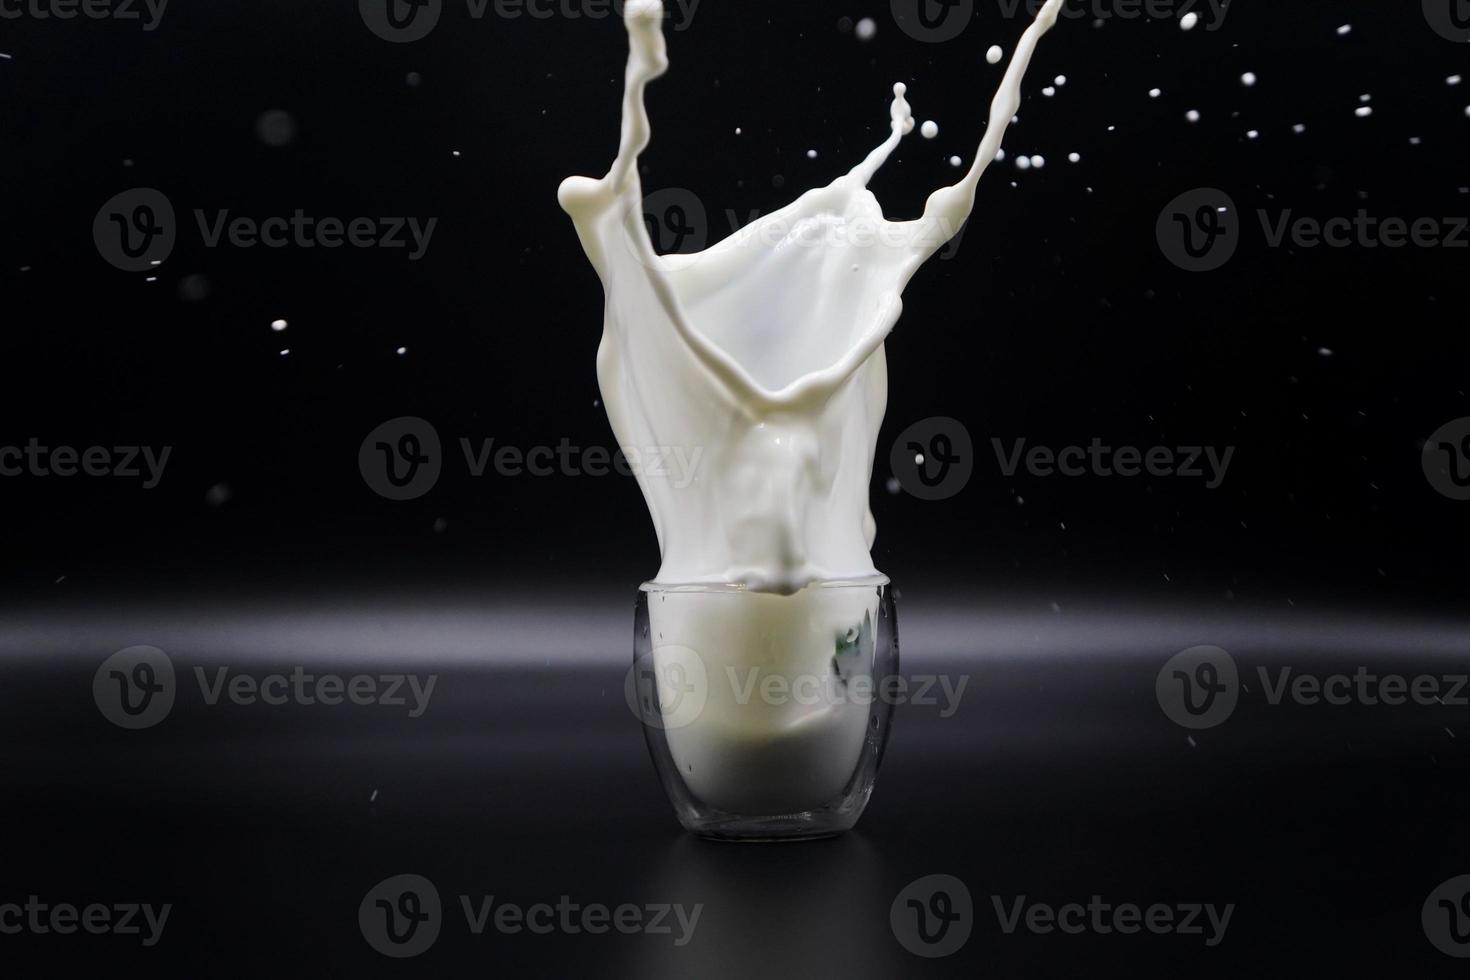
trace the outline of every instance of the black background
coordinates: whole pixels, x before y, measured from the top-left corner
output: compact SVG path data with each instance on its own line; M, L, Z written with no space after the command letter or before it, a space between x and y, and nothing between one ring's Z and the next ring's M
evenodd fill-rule
M108 761L135 758L90 706L85 664L190 622L192 643L246 658L286 627L216 617L218 608L331 610L325 647L366 607L427 623L407 655L433 663L441 597L545 610L548 648L562 642L560 616L615 606L618 614L576 620L614 697L626 656L624 608L659 556L633 479L469 477L454 441L613 446L595 380L602 291L554 197L563 176L602 173L614 155L626 41L615 18L474 19L452 1L428 39L394 46L368 32L352 2L172 3L155 31L114 21L0 19L0 170L5 235L0 236L0 445L171 445L172 458L156 490L109 478L0 479L0 570L7 596L16 839L41 835L61 881L188 879L195 862L248 866L193 821L215 824L268 853L316 852L302 881L191 891L217 904L207 934L268 908L265 892L342 891L345 916L368 884L399 869L409 827L437 841L424 860L449 865L497 835L538 834L562 870L519 875L553 898L611 853L603 882L633 873L632 840L668 864L709 870L707 845L677 837L630 724L575 728L616 758L639 801L621 812L623 788L562 755L548 762L501 738L472 750L436 726L385 763L393 731L219 723L191 768L176 759L192 722L153 742L143 791L110 782ZM1179 774L1187 748L1151 702L1152 671L1174 650L1266 624L1258 656L1464 661L1459 622L1470 506L1436 494L1420 468L1424 438L1463 414L1470 286L1464 249L1268 248L1254 212L1418 218L1465 215L1469 87L1445 85L1470 59L1428 28L1417 4L1234 2L1218 32L1159 20L1065 18L1037 50L1007 153L1045 154L1044 170L992 165L957 254L920 270L887 347L891 393L874 476L875 561L914 601L903 622L945 607L1018 615L1029 665L974 707L965 763L912 759L885 812L883 779L862 835L828 847L863 847L879 881L873 907L801 891L792 916L850 915L883 972L920 967L886 940L887 898L910 877L1008 854L1000 877L1087 855L1094 874L1036 873L1081 895L1122 881L1146 899L1179 891L1170 855L1199 849L1311 929L1262 928L1190 975L1283 975L1312 967L1306 945L1389 971L1400 956L1434 957L1403 977L1450 967L1417 932L1417 902L1460 863L1441 851L1464 812L1464 775L1440 715L1410 733L1371 714L1294 731L1235 741L1207 778ZM872 185L889 216L912 216L978 142L1001 68L983 62L992 42L1011 50L1024 24L984 1L959 39L930 45L905 36L884 4L702 2L690 22L669 25L670 73L649 90L654 139L643 159L644 188L689 188L725 234L724 212L770 211L845 170L885 135L890 84L905 80L916 117L940 122L938 140L911 135ZM438 217L427 256L410 263L402 250L203 247L193 209L250 215ZM1004 477L990 438L1044 445L1235 446L1222 487L1181 478ZM885 489L889 443L909 423L940 414L963 420L977 447L975 478L958 497L931 503ZM372 427L402 414L430 419L450 450L444 476L426 497L396 504L372 493L357 469L358 446ZM180 241L152 282L104 263L90 232L101 204L132 186L161 189L180 215ZM1240 251L1219 272L1185 273L1160 253L1154 225L1166 202L1196 186L1225 189L1245 216ZM287 969L369 955L352 930L294 931L276 922L278 939L177 937L195 967L229 950ZM418 804L343 837L395 853L382 870L326 843L384 773L417 774ZM1072 960L1159 975L1129 946L1032 940L1015 959L979 960L1018 975L1063 975ZM509 719L499 698L553 700L555 670L515 692L464 698L446 727L466 739L485 724L528 735L546 715ZM159 862L131 865L122 846L95 854L75 837L124 831L156 841L187 837ZM918 656L988 657L1007 643L920 627ZM265 146L255 124L270 109L291 112L299 128L288 146ZM1400 890L1345 922L1322 911L1336 894ZM469 791L478 772L519 765L492 801ZM934 845L915 866L885 864L928 828ZM975 788L979 780L1023 788L1013 810ZM1308 640L1270 625L1309 604ZM1343 854L1375 853L1371 871L1338 878ZM1121 619L1056 621L1084 602ZM774 883L805 860L760 856ZM1032 706L1001 728L1002 691ZM1183 795L1154 800L1143 788L1182 777ZM365 769L339 799L326 772ZM184 299L183 277L206 277L208 297ZM473 888L494 891L493 875L469 858ZM600 956L585 940L556 970ZM524 950L507 968L553 970ZM864 43L850 29L864 15L879 27ZM1395 846L1417 855L1399 881ZM487 670L505 646L485 637ZM1426 646L1430 623L1452 639Z

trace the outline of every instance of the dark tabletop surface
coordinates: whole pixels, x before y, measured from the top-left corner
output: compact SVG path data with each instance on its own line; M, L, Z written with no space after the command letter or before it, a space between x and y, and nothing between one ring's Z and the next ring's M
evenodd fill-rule
M1465 836L1467 711L1449 695L1465 663L1465 631L1454 622L1363 610L1132 604L1100 600L1056 607L1033 596L905 597L898 603L905 675L969 680L951 714L945 704L902 704L872 802L855 831L834 840L768 845L719 844L684 835L662 793L621 688L631 651L632 601L559 604L499 595L393 601L384 597L45 605L8 617L0 710L5 798L0 902L172 906L153 946L141 911L139 935L5 935L0 942L15 961L165 970L176 975L681 976L1449 976L1462 965L1433 947L1420 913L1432 890L1470 869ZM210 682L225 676L407 674L438 679L418 718L409 705L209 704L195 668ZM93 698L92 677L110 653L141 642L166 651L176 672L175 704L159 724L128 731L108 721ZM1239 671L1238 705L1223 723L1191 732L1163 712L1154 681L1172 654L1203 642L1226 649ZM439 937L413 959L388 959L368 945L357 909L378 882L405 873L428 878L442 901ZM906 950L889 911L907 885L932 874L957 877L969 892L968 939L951 955L924 959ZM1231 915L1220 930L1198 912L1199 932L1042 932L1007 926L1021 896L1025 905L1169 905L1181 926L1194 903ZM668 932L473 931L466 911L495 904L667 907ZM1267 696L1283 668L1321 678L1359 670L1439 678L1442 705L1312 704ZM699 915L682 930L673 907Z

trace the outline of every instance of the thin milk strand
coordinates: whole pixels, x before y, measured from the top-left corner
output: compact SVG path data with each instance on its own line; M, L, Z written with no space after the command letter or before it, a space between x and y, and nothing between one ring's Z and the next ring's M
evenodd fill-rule
M597 370L604 403L619 443L639 453L638 480L654 522L662 556L658 583L737 583L752 590L791 593L812 582L877 579L870 553L876 530L868 505L876 440L886 406L887 378L883 341L901 313L901 291L919 266L957 232L973 206L976 186L1019 103L1019 86L1039 37L1055 23L1061 0L1048 0L1020 42L995 99L978 157L961 181L933 192L920 219L889 222L866 185L915 125L902 83L894 86L889 136L849 172L697 254L658 256L644 224L637 160L652 136L644 98L647 83L668 69L660 0L628 0L624 19L630 43L618 155L604 178L571 177L562 183L558 196L603 284L607 302Z

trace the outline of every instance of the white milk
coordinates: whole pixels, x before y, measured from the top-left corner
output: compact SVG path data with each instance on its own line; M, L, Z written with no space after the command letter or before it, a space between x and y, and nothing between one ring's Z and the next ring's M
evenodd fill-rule
M737 585L740 597L717 614L696 599L652 596L650 614L656 642L692 647L704 661L711 694L701 719L668 734L681 770L706 800L732 812L783 812L828 798L853 770L868 709L862 704L750 707L732 698L725 667L758 664L794 679L829 663L835 639L876 610L876 598L802 587L821 581L884 581L870 559L876 528L867 503L876 443L886 404L885 338L902 311L901 292L919 266L955 235L972 210L976 187L1020 104L1019 86L1040 36L1056 22L1061 0L1049 0L1020 40L990 110L989 123L971 167L957 183L934 191L916 220L888 221L866 184L915 124L901 83L893 86L889 137L849 172L698 254L658 256L645 227L637 159L651 138L644 88L667 69L660 0L627 0L624 18L630 42L618 155L604 178L568 177L558 194L604 287L607 302L597 370L603 399L619 445L677 449L700 462L692 480L677 481L641 467L637 478L652 516L663 559L656 583Z
M631 46L626 78L621 144L611 170L601 179L574 177L563 182L558 195L604 285L607 305L598 368L603 400L620 445L701 450L696 478L686 486L653 473L638 474L661 546L661 583L740 583L759 591L791 592L812 581L861 579L877 574L869 554L876 530L867 502L877 435L886 404L885 338L900 314L900 292L920 265L958 231L973 207L975 188L1019 105L1019 85L1038 38L1055 22L1061 0L1049 0L1021 40L992 106L990 122L973 163L961 181L933 192L916 221L888 222L866 184L914 125L902 84L894 86L890 137L851 171L698 254L657 256L644 224L637 158L651 137L643 90L667 68L659 0L629 0L624 15Z

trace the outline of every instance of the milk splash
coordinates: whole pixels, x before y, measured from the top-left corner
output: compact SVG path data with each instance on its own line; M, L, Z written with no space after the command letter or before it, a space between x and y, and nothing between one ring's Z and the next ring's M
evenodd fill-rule
M701 448L704 467L686 487L647 473L638 475L658 536L663 561L656 581L667 584L729 583L759 592L791 593L817 581L858 581L880 578L869 555L877 530L867 503L877 437L886 407L885 338L901 314L901 292L919 266L954 236L973 209L976 187L1020 104L1019 87L1039 38L1055 24L1062 0L1048 0L1020 41L991 106L989 122L972 166L957 183L933 191L917 220L888 221L867 184L914 125L904 84L894 85L889 137L847 173L698 254L658 256L644 224L637 159L651 138L644 88L667 69L660 0L627 0L624 19L630 43L618 155L604 178L568 177L558 194L604 287L607 302L597 368L603 399L619 444Z

